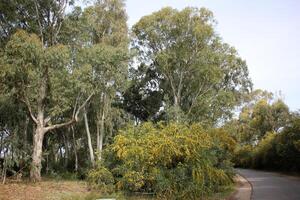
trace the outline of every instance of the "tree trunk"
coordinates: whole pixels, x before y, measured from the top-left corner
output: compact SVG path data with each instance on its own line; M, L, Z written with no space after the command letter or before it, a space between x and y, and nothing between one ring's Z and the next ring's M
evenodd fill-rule
M99 145L99 150L98 148L99 154L99 159L100 161L102 157L103 141L105 128L104 130L105 113L104 110L103 110L100 123L100 130Z
M7 151L8 150L4 151L4 153L3 160L4 158L2 173L2 184L5 184L6 178L7 168L6 155Z
M73 125L71 127L72 131L73 143L73 147L75 159L75 170L77 173L78 169L78 161L77 148L75 136L75 133Z
M28 140L28 133L27 133L29 122L29 118L30 117L26 116L24 127L24 143L27 148Z
M3 132L0 136L1 137L0 142L0 155L2 155L3 145L3 141L4 135Z
M68 133L67 131L66 134L64 132L62 136L63 136L65 150L64 159L64 164L67 169L69 158L70 153L68 152L70 152L69 147L69 139L67 133Z
M36 128L33 140L33 147L32 160L32 164L31 168L30 175L31 180L36 181L40 181L41 179L42 158L42 150L43 140L45 132L43 127L39 126L36 127L38 128Z
M88 121L87 114L86 110L84 108L84 114L83 112L85 125L87 136L88 144L90 156L90 159L93 166L94 166L94 153L92 145L91 136L90 132L89 127Z
M178 107L179 105L179 100L177 96L175 94L174 97L174 107Z
M97 150L99 153L100 145L100 125L101 123L98 116L97 115L96 127L96 131L97 139L96 137L97 141Z
M97 140L98 138L97 144L98 158L100 161L102 157L103 141L105 133L105 115L107 111L108 103L108 99L105 93L102 93L102 109L99 110L100 115L98 115L97 120Z

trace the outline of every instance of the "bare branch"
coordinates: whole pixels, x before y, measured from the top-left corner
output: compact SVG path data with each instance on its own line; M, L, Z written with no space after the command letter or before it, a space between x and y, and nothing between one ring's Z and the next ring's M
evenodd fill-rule
M33 114L30 103L29 102L26 97L25 99L21 99L22 102L25 103L26 106L29 112L30 116L35 123L37 124L38 122L34 115Z
M40 20L39 12L38 8L38 4L37 1L34 1L35 7L37 18L38 23L39 27L40 35L42 43L44 42L43 33L42 26Z
M75 115L72 116L72 119L67 122L59 124L49 126L45 128L45 132L56 129L70 125L74 123L78 122L78 116L80 112L85 106L87 104L94 94L93 92L83 103L78 109L75 114Z
M78 116L80 112L85 106L93 96L94 94L93 92L85 101L78 109L75 114L76 115L72 117L74 118L77 123L78 120Z
M45 117L44 124L47 124L51 119L51 117L49 115L46 119Z

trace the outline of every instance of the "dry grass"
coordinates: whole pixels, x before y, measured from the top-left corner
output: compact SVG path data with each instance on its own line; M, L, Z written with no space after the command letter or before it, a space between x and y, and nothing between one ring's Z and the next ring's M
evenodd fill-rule
M43 199L48 200L55 200L68 199L68 197L75 196L79 199L83 199L91 193L88 189L85 182L75 181L52 181L46 180L48 181L37 182L39 183L22 182L18 183L14 182L9 182L4 185L0 185L0 200L39 200Z
M61 180L57 181L53 180L44 180L37 183L32 183L27 181L19 182L8 181L5 185L0 185L0 200L93 200L97 199L101 197L105 197L107 196L102 196L100 192L93 191L89 191L86 182L82 181L69 181ZM113 197L117 197L117 199L123 200L127 199L134 200L154 200L155 198L140 196L128 196L126 197L122 194L114 194ZM232 199L228 197L232 191L230 188L226 192L214 195L214 196L209 198L209 200L217 200Z

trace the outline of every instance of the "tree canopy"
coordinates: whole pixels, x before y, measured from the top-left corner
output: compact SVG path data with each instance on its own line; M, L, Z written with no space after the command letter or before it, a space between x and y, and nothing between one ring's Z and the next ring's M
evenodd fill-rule
M157 71L162 80L158 87L162 89L167 96L171 106L182 111L188 117L189 121L202 121L209 120L210 123L215 123L218 119L230 116L232 108L238 104L241 94L251 89L251 82L248 76L248 70L245 62L238 55L235 49L222 41L220 37L215 33L214 26L215 22L212 12L204 8L200 9L194 8L186 8L181 11L167 7L148 16L143 17L140 21L133 26L132 30L134 34L133 41L134 47L138 49L140 63L146 65L150 68Z

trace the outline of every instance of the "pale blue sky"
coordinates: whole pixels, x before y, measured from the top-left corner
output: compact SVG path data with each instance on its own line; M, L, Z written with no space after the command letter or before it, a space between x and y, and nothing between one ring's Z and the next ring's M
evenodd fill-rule
M143 16L158 10L163 7L168 6L179 9L189 6L200 7L205 7L213 11L215 17L218 22L217 31L224 41L234 46L238 51L241 57L246 60L249 68L251 78L254 84L254 88L259 88L274 92L281 91L285 101L292 110L296 110L300 109L300 15L300 0L151 0L147 1L135 0L126 0L128 17L130 18L128 22L130 26L137 22Z

